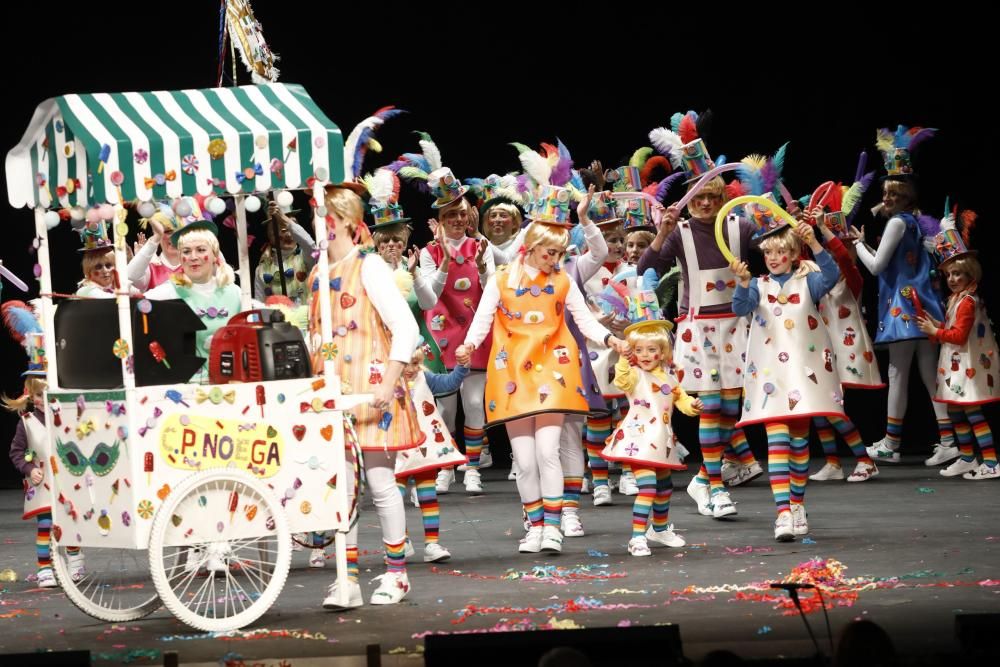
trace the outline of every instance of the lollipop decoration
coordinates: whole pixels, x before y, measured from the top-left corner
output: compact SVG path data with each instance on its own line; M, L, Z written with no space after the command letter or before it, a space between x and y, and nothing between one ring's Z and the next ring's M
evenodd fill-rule
M166 354L161 344L157 341L153 341L149 343L149 349L154 359L158 363L163 363L167 370L171 368L169 362L166 358Z
M776 391L776 388L774 384L770 382L766 382L763 386L763 390L765 394L765 397L762 405L762 409L766 408L768 397Z

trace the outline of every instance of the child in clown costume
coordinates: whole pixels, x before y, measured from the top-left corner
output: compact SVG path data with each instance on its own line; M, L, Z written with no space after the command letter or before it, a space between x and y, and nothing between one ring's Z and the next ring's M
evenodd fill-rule
M884 387L859 301L863 279L856 266L854 255L841 239L849 238L850 228L840 204L841 199L838 195L830 203L831 212L824 212L820 207L810 213L824 245L837 262L842 277L830 292L822 298L819 308L822 319L830 334L836 366L844 390L876 390ZM855 468L847 478L847 482L863 482L879 474L878 468L868 454L863 441L853 421L818 417L813 420L826 458L824 466L809 478L816 481L844 479L844 473L837 453L835 432L840 434L851 450L857 461ZM851 197L849 212L863 193L860 182L853 185L856 198L849 189L847 196Z
M454 466L465 462L466 458L458 449L436 406L434 396L454 393L468 374L469 356L456 355L457 366L448 374L432 373L423 367L426 351L422 339L412 359L404 369L402 375L416 408L417 419L426 441L418 447L397 454L395 471L398 485L404 497L408 479L413 478L425 535L424 562L443 562L451 557L450 551L439 544L440 513L436 489L437 471L446 466ZM406 555L411 556L414 551L411 541L407 538Z
M938 321L945 319L941 303L931 283L932 258L923 246L924 234L918 221L917 194L911 161L912 152L920 142L933 135L933 129L900 126L895 132L884 129L877 132L877 147L882 153L888 175L883 184L883 198L878 211L888 219L877 249L872 251L864 242L862 227L854 241L858 258L872 274L878 276L878 324L874 343L889 347L887 427L885 437L867 449L869 454L875 461L899 462L903 422L907 407L909 375L915 353L921 379L930 396L935 393L935 364L937 353L935 346L916 325L917 302L922 310ZM945 403L932 402L940 439L932 456L924 462L928 465L942 464L960 456Z
M765 424L768 440L768 465L772 490L777 508L774 535L777 541L790 541L809 532L804 502L809 460L808 437L811 418L819 416L845 419L839 377L832 363L832 347L826 327L821 325L817 305L840 278L836 263L817 241L810 226L801 223L794 230L765 214L757 217L765 222L758 236L769 274L753 279L745 262L735 259L730 265L739 282L733 296L733 313L752 317L744 381L743 417L737 426L759 423ZM799 260L802 244L808 245L817 263Z
M701 407L701 402L689 396L681 386L672 362L669 334L673 324L660 320L647 320L630 325L624 332L632 354L620 357L615 367L615 384L625 393L629 408L627 414L610 438L602 453L603 458L628 463L636 478L639 491L633 504L632 519L632 535L627 549L632 556L650 556L649 540L672 548L684 546L685 541L674 533L669 523L669 505L673 487L671 476L672 471L686 469L678 454L677 440L670 425L674 406L689 416L696 416ZM649 526L649 514L652 509L653 521Z
M940 470L940 474L947 477L960 475L969 480L999 479L1000 475L991 429L982 411L983 405L1000 400L996 390L1000 353L984 304L975 292L982 277L982 268L976 256L976 251L968 249L968 236L975 218L975 213L967 211L962 215L965 227L961 236L955 228L953 217L942 222L942 230L935 240L941 260L938 271L945 277L952 294L948 301L946 321L942 322L925 315L918 318L918 327L934 341L941 343L938 365L938 379L934 401L946 405L955 430L960 456L949 466ZM979 444L982 461L977 464L973 448L973 440Z
M292 211L285 211L275 200L268 204L268 219L264 221L268 242L263 252L254 274L254 297L263 302L268 296L286 294L298 306L306 305L310 294L306 280L315 262L312 254L314 242L308 232L291 217ZM278 218L278 236L274 234L271 218ZM278 266L277 255L280 251L283 266ZM282 267L284 271L284 284L278 272Z
M543 184L534 202L520 259L497 272L487 286L474 321L459 352L473 351L493 332L486 386L487 415L490 425L505 423L519 470L516 483L531 526L518 548L521 553L562 550L561 515L563 500L563 472L560 460L560 440L565 414L586 414L589 410L581 378L577 346L565 323L564 312L571 312L585 337L625 350L625 343L599 324L589 310L578 287L560 269L560 261L568 245L569 191L561 187ZM581 206L590 204L587 196Z

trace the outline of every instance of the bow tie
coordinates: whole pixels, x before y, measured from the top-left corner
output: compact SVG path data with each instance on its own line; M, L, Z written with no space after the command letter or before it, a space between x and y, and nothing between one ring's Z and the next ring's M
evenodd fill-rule
M781 303L785 303L800 304L800 295L796 293L786 297L784 301L779 298L769 294L767 298L769 303L773 303L777 302Z
M550 294L550 295L554 294L554 287L550 283L543 288L539 288L536 286L525 288L518 288L514 291L516 296L520 296L530 292L533 296L537 296L543 293Z
M706 283L706 291L710 292L714 290L722 291L727 288L732 289L735 287L735 280L731 280L727 282L719 280L720 281Z

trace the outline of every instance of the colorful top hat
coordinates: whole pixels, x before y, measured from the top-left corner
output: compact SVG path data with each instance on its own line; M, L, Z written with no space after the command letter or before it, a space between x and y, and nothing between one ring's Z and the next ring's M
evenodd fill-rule
M623 166L609 172L618 177L613 180L613 191L617 193L636 193L635 198L617 200L618 212L623 221L623 226L626 231L632 231L642 229L654 230L652 219L652 209L648 201L639 195L643 190L639 166Z
M761 196L773 202L779 201L780 196L781 175L787 143L770 158L760 155L749 155L742 160L738 172L741 193L745 194ZM750 203L744 209L744 215L754 223L756 229L752 240L759 240L783 230L790 225L786 222L778 218L768 208Z
M459 181L448 167L442 167L429 173L427 179L431 192L436 198L431 207L437 209L443 208L459 200L470 189Z
M971 231L974 227L977 215L974 211L966 210L961 213L962 227L961 231L957 228L954 216L949 216L942 220L940 230L934 239L935 245L935 252L939 261L939 269L943 270L947 264L962 257L973 256L978 254L976 250L969 248L969 239Z
M509 174L502 177L496 174L492 174L486 178L469 186L478 195L482 202L479 208L480 223L485 222L489 209L498 204L508 204L517 208L523 218L525 214L525 208L524 199L517 189L517 181L515 175Z
M592 195L588 212L588 218L595 224L599 226L607 226L620 225L623 219L619 214L616 202L611 192L605 191L600 192L596 192Z
M567 228L572 226L570 218L570 206L571 196L568 188L545 184L540 186L527 211L527 217L534 222L563 226Z
M107 225L105 220L93 216L92 218L84 222L83 226L78 229L83 245L77 252L85 252L108 251L112 250L113 246L108 237Z
M23 344L28 356L28 367L26 371L22 373L22 377L30 376L41 377L45 377L47 370L47 360L45 355L44 342L44 334L40 333L25 334Z
M750 203L745 206L744 210L745 216L755 225L755 230L752 236L752 241L759 241L767 237L791 227L787 222L781 219L777 218L771 210L759 205ZM764 198L774 202L774 196L768 192L761 195Z
M908 127L899 124L894 132L886 128L877 129L876 140L876 146L882 155L888 178L894 180L902 180L913 178L914 174L912 162L912 154L918 144L934 135L938 131L934 128Z
M406 223L410 221L398 203L399 187L399 180L397 174L386 168L380 168L373 174L366 175L363 180L367 192L370 196L369 203L373 222L372 231L393 225Z
M686 114L676 113L671 117L671 128L656 128L650 134L650 139L656 149L669 158L674 168L682 168L687 176L687 183L700 178L711 169L712 161L703 138L707 131L711 118L710 109L700 115L690 110Z

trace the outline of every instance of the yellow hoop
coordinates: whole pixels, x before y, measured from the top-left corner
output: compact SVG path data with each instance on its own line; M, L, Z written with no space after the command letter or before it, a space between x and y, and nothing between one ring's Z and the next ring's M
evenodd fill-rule
M737 259L732 253L725 241L723 234L723 222L731 210L738 206L750 203L758 204L766 208L793 227L797 226L797 220L790 214L773 201L761 196L751 195L745 195L730 200L720 209L717 215L715 227L715 235L718 246L724 257L731 263Z

